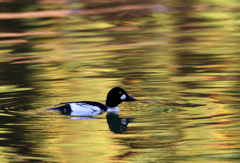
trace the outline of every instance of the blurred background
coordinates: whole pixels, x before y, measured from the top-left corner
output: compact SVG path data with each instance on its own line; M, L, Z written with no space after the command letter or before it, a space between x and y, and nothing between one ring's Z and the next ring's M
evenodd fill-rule
M87 0L0 0L0 133L0 162L7 162L116 162L128 163L133 162L145 163L160 162L195 162L228 163L239 162L240 156L240 99L240 63L239 47L240 43L240 0L190 0ZM97 116L92 119L71 119L70 117L46 111L45 109L61 102L87 100L105 103L106 94L111 88L116 86L123 87L131 95L139 100L139 102L120 104L121 111L117 119L131 119L125 129L117 133L112 130L105 114Z

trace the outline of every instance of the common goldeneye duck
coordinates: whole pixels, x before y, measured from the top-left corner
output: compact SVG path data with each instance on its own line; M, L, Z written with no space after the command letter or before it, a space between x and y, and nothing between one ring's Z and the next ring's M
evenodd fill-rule
M129 95L127 93L124 89L119 87L114 87L116 88L113 88L108 92L106 100L106 105L103 104L98 102L88 101L70 102L66 102L58 104L59 105L61 105L54 108L48 108L48 110L60 111L62 114L73 115L77 115L88 116L101 114L103 112L108 111L112 112L110 111L116 112L114 111L119 111L118 105L124 101L136 101L136 99Z

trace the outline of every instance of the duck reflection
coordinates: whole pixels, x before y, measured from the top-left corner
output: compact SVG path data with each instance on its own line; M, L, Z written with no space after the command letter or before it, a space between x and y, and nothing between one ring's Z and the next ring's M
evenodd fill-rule
M107 121L110 131L111 131L117 134L121 134L125 131L127 130L128 126L128 124L133 122L134 118L120 118L119 115L119 111L107 111L107 113L106 117Z

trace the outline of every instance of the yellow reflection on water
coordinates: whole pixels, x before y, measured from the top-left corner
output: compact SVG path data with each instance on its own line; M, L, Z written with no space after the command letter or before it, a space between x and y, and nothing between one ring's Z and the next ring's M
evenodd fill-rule
M112 157L123 154L122 150L127 148L113 141L113 134L108 130L108 126L105 119L89 119L85 120L69 119L53 119L46 125L45 123L42 129L40 130L44 130L42 134L47 138L39 144L39 148L37 150L41 153L47 154L56 161L63 162L101 162L106 159L106 163L110 161Z

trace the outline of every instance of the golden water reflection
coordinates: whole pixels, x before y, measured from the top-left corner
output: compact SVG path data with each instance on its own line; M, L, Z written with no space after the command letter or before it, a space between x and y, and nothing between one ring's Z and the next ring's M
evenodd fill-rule
M36 113L36 111L29 111L24 115L17 112L9 114L2 114L2 119L5 120L5 124L1 126L1 138L2 145L6 144L7 146L3 148L2 152L6 156L1 158L5 162L9 159L17 161L35 160L51 162L104 162L134 162L160 162L164 161L177 162L198 162L202 161L209 162L234 162L238 160L239 156L239 134L238 130L239 126L239 113L233 110L229 110L218 108L214 109L202 106L183 111L163 112L156 112L158 108L145 108L145 112L139 105L134 112L131 109L132 105L124 104L120 113L119 117L124 118L132 118L132 122L128 124L128 129L119 135L109 130L109 125L104 114L94 117L97 119L78 119L64 115L60 115L56 112L47 112L41 109ZM8 116L7 120L4 116Z
M170 1L137 0L91 1L51 1L47 0L31 1L0 1L0 39L0 101L1 120L0 131L0 162L31 162L35 161L50 162L209 162L238 162L239 158L239 51L239 2L230 0L218 2L212 0L187 2L178 0ZM126 128L112 129L108 117L104 114L88 119L64 116L58 113L48 112L45 109L61 102L85 100L104 102L108 90L116 86L120 86L126 89L131 95L139 100L135 103L121 104L121 112L117 120L126 119L131 120Z

